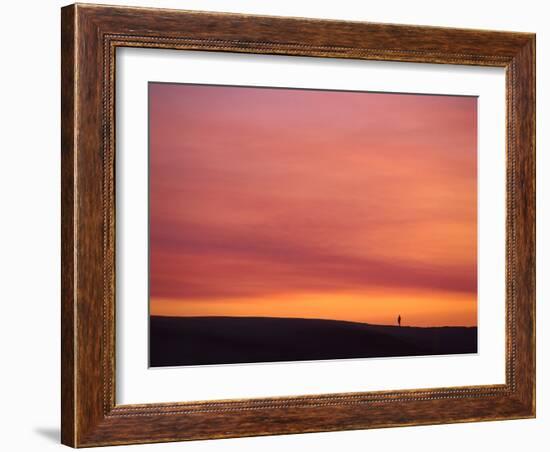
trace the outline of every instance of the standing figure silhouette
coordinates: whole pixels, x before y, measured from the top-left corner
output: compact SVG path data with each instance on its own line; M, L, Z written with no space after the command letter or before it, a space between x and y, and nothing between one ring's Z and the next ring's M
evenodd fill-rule
M399 313L397 320L399 328L401 325L401 316Z

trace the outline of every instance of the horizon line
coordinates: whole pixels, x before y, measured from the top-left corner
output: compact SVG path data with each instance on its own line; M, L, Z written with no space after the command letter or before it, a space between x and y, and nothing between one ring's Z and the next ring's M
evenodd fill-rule
M185 318L215 318L238 319L273 319L288 320L292 319L297 320L312 320L336 322L351 323L363 325L389 327L408 328L478 328L478 325L434 325L424 326L409 324L400 325L394 324L381 324L348 320L335 319L311 317L289 317L267 316L247 316L243 315L239 316L217 315L192 316L180 315L167 315L149 314L149 318L157 317L158 318L172 318L176 319Z

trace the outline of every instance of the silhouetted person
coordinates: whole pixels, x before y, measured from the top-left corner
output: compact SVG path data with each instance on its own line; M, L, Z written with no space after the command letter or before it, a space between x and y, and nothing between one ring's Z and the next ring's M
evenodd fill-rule
M401 325L401 315L398 315L397 321L398 323L399 328Z

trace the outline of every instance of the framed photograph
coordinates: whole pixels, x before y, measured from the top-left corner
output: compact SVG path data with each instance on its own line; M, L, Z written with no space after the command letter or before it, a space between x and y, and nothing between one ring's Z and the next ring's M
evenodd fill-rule
M79 447L524 418L535 417L535 38L534 34L76 4L62 10L62 443Z

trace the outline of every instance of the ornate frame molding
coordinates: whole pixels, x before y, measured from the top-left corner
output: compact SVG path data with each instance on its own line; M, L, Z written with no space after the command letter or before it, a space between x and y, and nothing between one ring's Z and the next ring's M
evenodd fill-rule
M534 417L535 409L535 38L532 34L254 16L85 5L76 4L62 9L62 442L73 447L336 430ZM117 47L142 47L397 61L506 67L507 141L506 298L506 384L498 385L254 399L138 405L115 405L115 135L115 68Z

